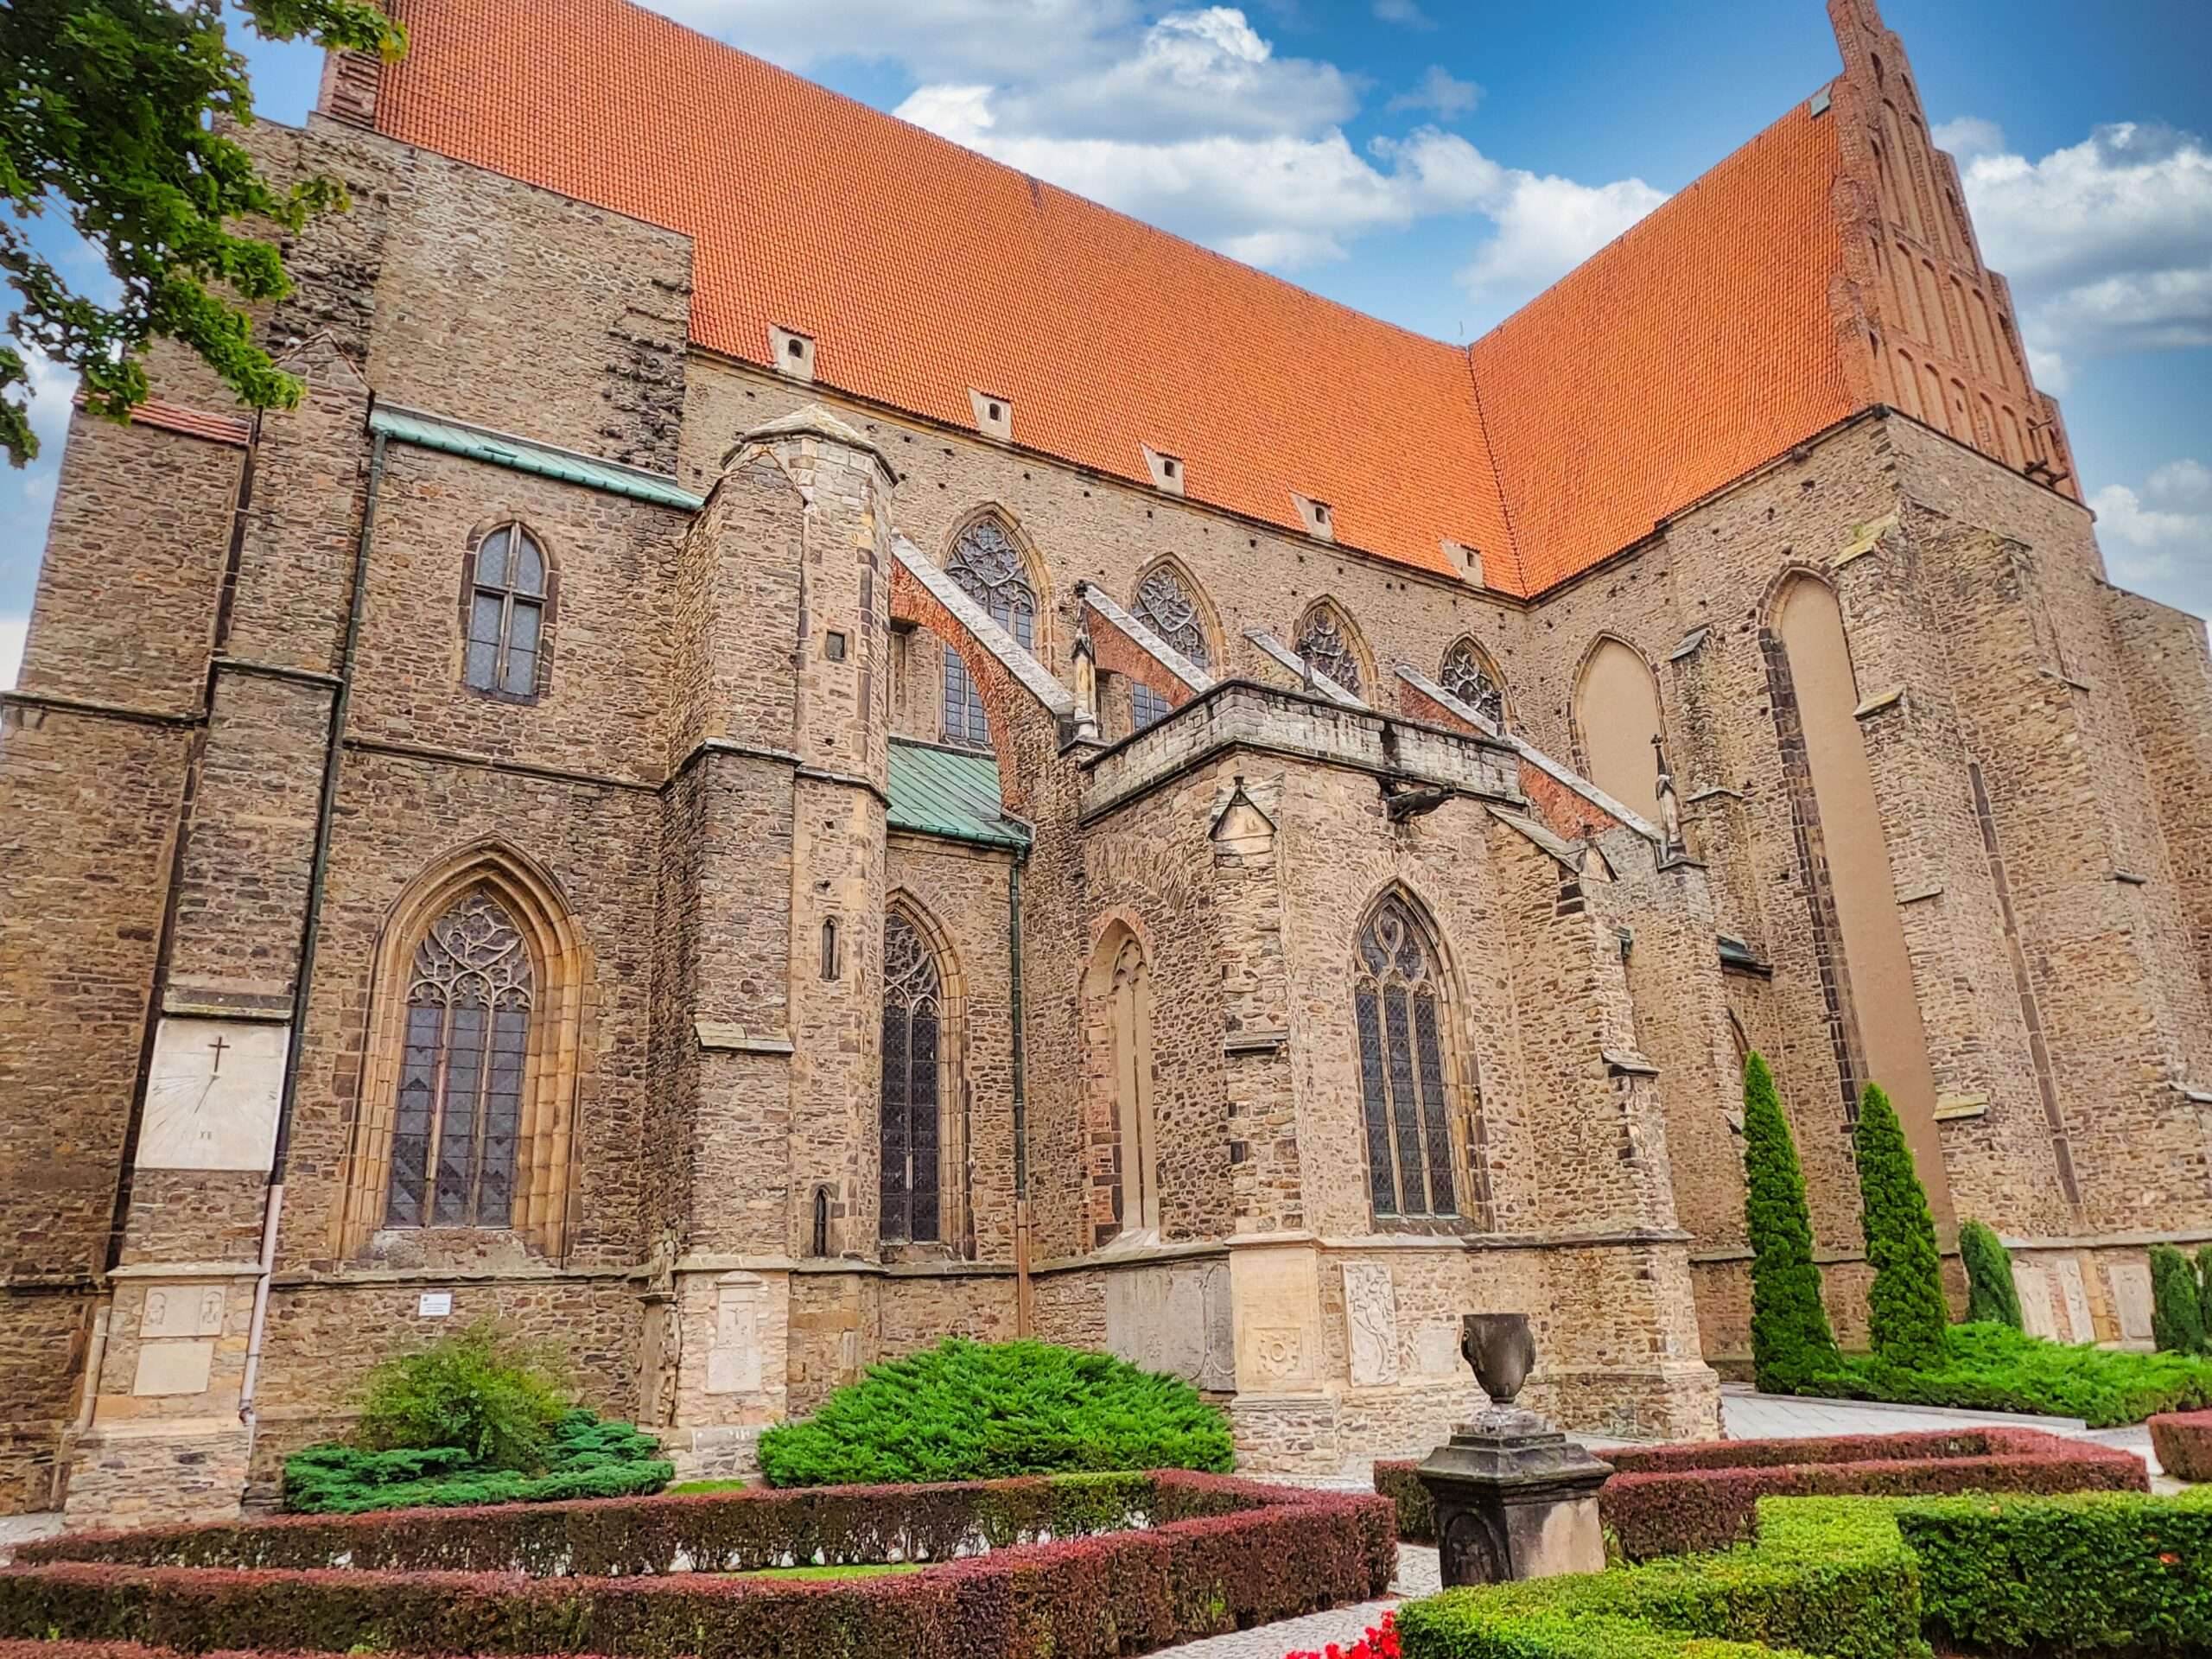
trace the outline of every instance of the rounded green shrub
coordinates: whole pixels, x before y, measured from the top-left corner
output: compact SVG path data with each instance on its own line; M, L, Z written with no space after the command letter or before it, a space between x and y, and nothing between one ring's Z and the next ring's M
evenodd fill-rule
M556 1362L543 1349L523 1343L486 1319L442 1338L418 1353L390 1359L372 1371L365 1387L363 1411L351 1440L357 1447L372 1452L455 1449L465 1464L534 1474L543 1468L547 1447L573 1400Z
M1027 1340L987 1344L955 1338L931 1349L874 1367L860 1381L835 1391L809 1419L770 1428L762 1436L758 1453L765 1478L776 1486L979 1480L1029 1474L1175 1468L1226 1472L1233 1464L1233 1443L1225 1417L1179 1378L1140 1370L1116 1357Z
M1861 1194L1862 1227L1873 1280L1869 1292L1871 1345L1877 1358L1891 1366L1910 1369L1938 1367L1946 1357L1948 1311L1942 1287L1941 1266L1932 1217L1897 1116L1882 1088L1870 1082L1864 1089L1853 1139Z
M2149 1252L2152 1291L2152 1335L2158 1350L2190 1354L2202 1351L2206 1344L2206 1328L2202 1306L2202 1288L2193 1262L2176 1246L2163 1243L2152 1246Z
M1968 1282L1968 1304L1965 1322L1999 1324L2019 1331L2024 1325L2010 1256L1995 1232L1983 1223L1970 1220L1962 1224L1960 1230L1961 1255Z
M1813 1256L1813 1235L1800 1160L1770 1070L1760 1054L1752 1052L1745 1060L1744 1122L1746 1230L1753 1254L1751 1338L1756 1384L1768 1392L1796 1393L1841 1366L1821 1297L1821 1275Z

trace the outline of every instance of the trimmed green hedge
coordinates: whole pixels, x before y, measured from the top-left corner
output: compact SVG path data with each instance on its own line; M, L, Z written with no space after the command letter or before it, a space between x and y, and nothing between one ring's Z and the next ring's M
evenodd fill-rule
M290 1511L315 1514L356 1514L402 1508L461 1506L632 1496L657 1491L673 1477L673 1465L661 1457L658 1441L627 1423L602 1421L587 1410L569 1410L543 1449L543 1469L535 1473L482 1465L461 1446L366 1451L338 1441L313 1446L292 1455L284 1464L283 1506Z
M1234 1445L1226 1418L1180 1378L1139 1370L1117 1357L1026 1340L986 1345L956 1337L932 1349L874 1367L861 1382L836 1389L809 1419L767 1429L758 1452L766 1479L777 1487L995 1479L1030 1474L1173 1469L1225 1472L1233 1466Z
M2212 1651L2212 1489L2166 1499L2125 1494L2082 1494L2059 1497L1920 1499L1900 1506L1897 1523L1918 1566L1929 1629L1938 1638L1977 1648L2070 1654L2126 1653L2133 1659L2164 1659Z
M1803 1651L1847 1659L1921 1659L1921 1601L1917 1579L1888 1506L1878 1500L1816 1498L1762 1502L1758 1542L1713 1555L1675 1558L1607 1572L1452 1591L1401 1607L1396 1621L1406 1659L1581 1659L1623 1654L1674 1659L1699 1652L1694 1638L1732 1645L1702 1649L1708 1654Z

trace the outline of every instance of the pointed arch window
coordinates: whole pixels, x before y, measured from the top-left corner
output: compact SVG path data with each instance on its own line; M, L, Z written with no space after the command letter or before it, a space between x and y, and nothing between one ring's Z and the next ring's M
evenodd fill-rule
M546 562L542 547L519 524L510 524L492 531L478 543L473 560L465 670L465 682L472 688L507 697L527 698L537 695L549 588Z
M886 913L880 1122L880 1237L886 1242L936 1241L942 1236L940 1173L944 978L934 953L912 919L896 909Z
M984 518L962 533L945 567L947 574L1025 649L1033 648L1038 600L1020 550L996 519ZM979 691L957 651L948 643L943 659L944 737L949 742L982 748L990 743L989 726Z
M1488 659L1471 639L1461 639L1450 649L1442 664L1439 678L1445 690L1502 730L1505 721L1503 688Z
M1378 1218L1456 1216L1446 1041L1447 1012L1445 986L1422 928L1403 898L1392 893L1378 905L1358 939L1355 959L1354 1001L1372 1204Z
M1317 671L1356 696L1363 694L1363 681L1356 651L1349 636L1349 630L1332 606L1321 605L1311 611L1300 627L1294 647L1296 654Z
M1132 613L1171 647L1203 671L1211 668L1210 644L1203 615L1178 572L1172 566L1161 566L1147 575L1138 587ZM1166 716L1173 707L1164 696L1141 683L1132 683L1133 726L1140 731Z
M528 945L512 917L486 890L470 892L433 924L414 954L391 1141L385 1225L508 1228L513 1224L516 1166L537 983Z

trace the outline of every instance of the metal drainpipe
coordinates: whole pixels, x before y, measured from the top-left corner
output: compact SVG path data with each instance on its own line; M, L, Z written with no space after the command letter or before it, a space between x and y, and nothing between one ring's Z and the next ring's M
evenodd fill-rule
M239 1416L249 1432L248 1462L257 1421L254 1407L284 1185L283 1178L304 1045L304 1029L316 955L332 829L342 760L342 739L350 702L353 669L365 606L365 584L387 441L380 431L373 437L360 531L353 572L348 617L327 746L285 1065L270 1171L246 1357L241 1387Z
M1018 1204L1026 1202L1027 1183L1026 1102L1026 1046L1023 1016L1020 902L1020 868L1027 853L1018 853L1009 866L1010 1017L1012 1027L1012 1071L1015 1197Z

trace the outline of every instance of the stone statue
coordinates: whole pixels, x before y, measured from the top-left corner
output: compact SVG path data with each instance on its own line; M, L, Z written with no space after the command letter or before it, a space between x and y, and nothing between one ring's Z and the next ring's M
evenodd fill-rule
M1685 850L1680 804L1675 783L1663 747L1663 737L1656 734L1651 740L1657 764L1656 791L1665 856L1678 856Z

